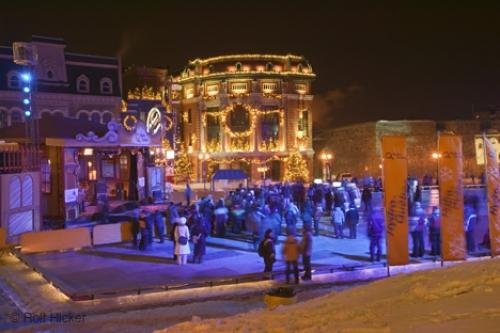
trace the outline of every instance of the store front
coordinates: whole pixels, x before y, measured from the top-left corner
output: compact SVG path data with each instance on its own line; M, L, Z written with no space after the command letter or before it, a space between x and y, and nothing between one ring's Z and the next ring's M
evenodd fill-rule
M132 130L112 120L108 125L108 132L100 137L91 132L87 134L77 134L75 139L46 139L46 158L42 162L50 167L47 175L51 190L45 197L48 215L64 217L65 220L74 220L82 214L88 206L101 206L112 202L135 201L140 201L150 197L152 201L161 199L164 193L165 167L156 164L157 159L154 155L161 150L162 138L162 132L149 133L147 127L142 121L138 121ZM63 206L60 198L63 198Z

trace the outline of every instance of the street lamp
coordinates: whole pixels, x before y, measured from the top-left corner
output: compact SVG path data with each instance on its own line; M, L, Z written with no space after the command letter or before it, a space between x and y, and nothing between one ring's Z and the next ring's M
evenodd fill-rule
M324 152L320 155L320 158L322 161L324 165L323 170L324 168L324 173L322 174L326 175L325 179L331 180L331 166L330 164L333 157L332 153L328 153Z
M206 166L204 162L208 160L210 157L211 156L207 153L199 153L198 157L200 161L201 167L201 173L202 177L203 185L204 190L206 190Z
M434 159L436 162L436 185L438 184L439 170L439 160L442 156L441 153L437 152L433 152L431 155L432 159Z

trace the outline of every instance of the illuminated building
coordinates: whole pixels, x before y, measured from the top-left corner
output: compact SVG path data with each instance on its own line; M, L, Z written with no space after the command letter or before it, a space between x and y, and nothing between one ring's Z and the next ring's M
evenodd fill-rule
M191 60L181 73L173 77L170 89L172 106L178 117L178 141L187 153L194 168L193 179L200 181L205 180L217 169L244 169L253 181L261 179L262 174L259 167L268 167L267 177L276 180L283 180L287 174L287 159L294 152L299 152L307 166L302 177L307 179L312 167L312 102L311 83L315 77L311 66L304 57L293 55L277 55L243 54Z

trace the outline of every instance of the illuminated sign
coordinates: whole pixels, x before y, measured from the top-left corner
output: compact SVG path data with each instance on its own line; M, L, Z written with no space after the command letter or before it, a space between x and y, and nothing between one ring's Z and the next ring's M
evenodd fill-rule
M146 123L146 129L147 133L152 133L153 135L157 133L161 127L161 113L158 108L154 107L148 112Z
M123 123L123 124L127 131L131 131L135 129L137 122L137 118L133 115L128 115L124 118Z

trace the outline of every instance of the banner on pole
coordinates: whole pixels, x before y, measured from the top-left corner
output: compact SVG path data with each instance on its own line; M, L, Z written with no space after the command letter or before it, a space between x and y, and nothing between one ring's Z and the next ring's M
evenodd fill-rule
M445 135L440 135L438 139L438 148L441 155L439 162L439 177L440 195L439 193L440 209L442 214L441 223L442 251L442 260L462 260L466 258L465 241L464 217L463 182L463 165L462 144L461 137L454 135Z
M491 253L492 256L496 256L500 255L500 206L500 179L499 174L497 152L494 146L489 139L483 136L486 161L486 177L488 209L489 233Z
M408 229L407 174L407 163L406 140L403 136L383 136L382 140L384 192L385 218L386 223L387 257L388 265L403 265L409 263L408 248Z

